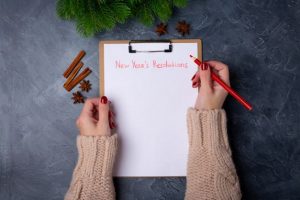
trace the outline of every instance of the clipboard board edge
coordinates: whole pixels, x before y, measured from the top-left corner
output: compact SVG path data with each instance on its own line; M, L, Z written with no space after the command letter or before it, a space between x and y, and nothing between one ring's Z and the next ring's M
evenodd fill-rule
M104 69L104 44L106 43L100 42L99 45L99 72L100 82L99 80L100 85L100 89L99 94L100 92L100 97L105 95L104 78L104 72L105 74Z
M198 39L169 39L174 43L197 43L201 45L202 43L200 38L196 38ZM101 45L108 44L125 44L130 43L128 42L132 40L103 40L99 41L100 46ZM155 40L153 40L153 43L155 43Z

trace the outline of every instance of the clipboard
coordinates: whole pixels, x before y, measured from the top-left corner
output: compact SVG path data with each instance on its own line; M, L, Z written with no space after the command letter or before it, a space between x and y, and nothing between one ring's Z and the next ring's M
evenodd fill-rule
M99 42L99 75L100 79L99 84L100 91L100 96L103 96L105 92L104 89L104 78L105 80L104 73L104 45L107 44L128 44L128 51L131 53L142 53L133 49L133 44L142 43L169 43L169 50L166 51L165 49L155 51L151 51L143 52L144 53L154 53L163 52L168 53L172 52L173 48L173 44L180 43L196 43L198 48L198 54L197 56L200 61L202 61L202 43L201 39L174 39L170 40L103 40Z
M196 56L202 61L202 43L200 39L175 39L173 40L108 40L99 42L99 79L100 96L106 95L112 102L112 106L116 114L117 130L120 146L113 174L116 177L184 177L186 172L187 156L188 146L186 125L185 112L188 107L193 105L197 95L197 89L193 89L194 93L190 92L184 94L181 100L171 100L176 102L176 110L170 113L171 119L167 120L168 127L172 122L175 129L165 127L159 122L155 122L156 118L150 107L152 106L160 110L159 117L163 117L170 109L151 102L145 102L139 95L143 96L143 89L144 85L139 83L148 78L139 81L135 83L134 79L150 70L156 70L155 74L148 73L147 77L153 75L153 79L158 80L161 73L166 77L172 72L172 68L151 69L151 67L142 69L120 68L117 74L124 73L126 79L111 72L115 70L114 61L109 61L114 52L120 56L140 57L147 57L166 56L170 57L178 51L178 45L192 45L197 48L197 52L190 52L184 56L188 57L191 53ZM183 72L177 72L181 78L173 77L174 85L178 85L178 82L184 82L189 84L188 88L191 88L190 78L197 70L197 68L191 60L188 68L173 68ZM146 88L151 89L152 85L162 95L168 95L170 91L163 91L163 87L159 87L155 84L147 83ZM122 46L122 53L114 51L119 48L109 50L111 46ZM134 91L123 87L122 83L131 85ZM154 131L156 127L163 130L163 134ZM178 114L180 112L180 123L176 123ZM146 99L155 99L155 95L143 98ZM138 100L128 98L134 94ZM150 138L154 135L150 134L156 132L157 138ZM191 96L186 103L186 95ZM136 105L126 103L136 101ZM173 83L166 81L171 88ZM176 125L181 133L175 133L177 129ZM164 48L156 48L155 45L160 46ZM118 93L122 93L122 96L118 96ZM157 70L162 70L160 74ZM182 106L183 101L186 105ZM131 76L130 73L136 74ZM130 130L135 133L133 135ZM159 135L163 135L160 139ZM141 137L139 139L133 137ZM191 72L191 67L194 67ZM152 123L158 124L156 126ZM185 76L183 80L182 76Z

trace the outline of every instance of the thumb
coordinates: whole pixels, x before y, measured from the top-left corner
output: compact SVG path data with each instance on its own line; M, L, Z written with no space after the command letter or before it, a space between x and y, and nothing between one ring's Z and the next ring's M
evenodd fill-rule
M202 63L200 71L201 88L202 89L208 91L212 90L212 86L211 71L209 65L206 63Z
M99 101L100 101L99 104L99 118L98 125L102 127L109 127L109 105L108 100L106 96L102 96Z

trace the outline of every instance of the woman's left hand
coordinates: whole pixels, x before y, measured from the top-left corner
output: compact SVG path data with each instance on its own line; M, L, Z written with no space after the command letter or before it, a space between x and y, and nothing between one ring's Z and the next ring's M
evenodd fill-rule
M77 126L79 129L81 135L86 136L110 136L111 134L111 129L115 128L116 126L114 120L114 115L112 111L110 111L110 103L107 98L108 97L103 96L100 98L94 98L86 100L81 113L76 122Z

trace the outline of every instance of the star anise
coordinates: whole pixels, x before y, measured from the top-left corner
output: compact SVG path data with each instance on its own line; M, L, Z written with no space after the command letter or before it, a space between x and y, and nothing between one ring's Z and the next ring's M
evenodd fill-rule
M72 93L73 95L72 99L75 101L73 103L75 104L80 103L84 103L84 96L78 91L74 93Z
M167 24L161 23L157 25L156 28L155 32L160 36L165 34L168 33L167 28Z
M91 86L93 85L91 85L89 80L85 81L87 80L83 80L80 84L80 87L82 91L90 92L88 91L91 90Z
M179 33L181 33L182 36L185 36L185 34L190 34L190 24L187 24L185 20L181 21L180 20L177 24L176 29Z

